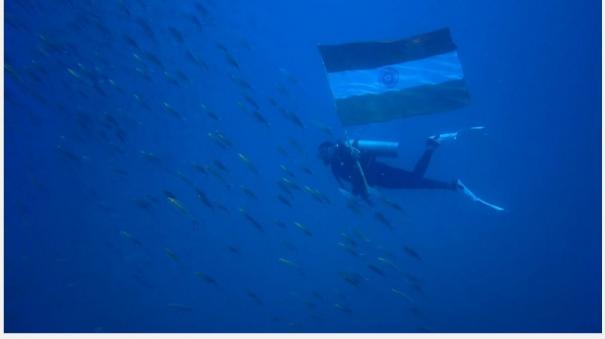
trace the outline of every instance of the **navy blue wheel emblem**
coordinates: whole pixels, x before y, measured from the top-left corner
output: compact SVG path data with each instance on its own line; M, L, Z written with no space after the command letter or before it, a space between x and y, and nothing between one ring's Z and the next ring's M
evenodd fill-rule
M399 77L399 73L396 68L390 67L384 67L380 72L379 77L379 81L386 87L393 87L398 83Z

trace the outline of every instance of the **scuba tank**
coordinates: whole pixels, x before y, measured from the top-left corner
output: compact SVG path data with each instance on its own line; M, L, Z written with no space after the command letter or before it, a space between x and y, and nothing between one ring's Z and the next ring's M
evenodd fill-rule
M361 151L365 151L373 153L377 155L395 157L397 157L398 153L399 146L399 142L386 141L368 140L350 139L346 142L353 147Z

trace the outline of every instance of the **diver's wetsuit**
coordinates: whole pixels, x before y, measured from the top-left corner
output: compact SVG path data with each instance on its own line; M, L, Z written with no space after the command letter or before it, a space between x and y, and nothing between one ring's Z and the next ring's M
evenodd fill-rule
M425 151L417 163L413 171L409 171L393 167L381 162L376 161L376 155L366 152L361 152L359 159L360 164L364 172L368 186L375 186L394 189L402 188L405 189L433 189L456 190L455 182L451 183L423 178L427 169L433 153L434 149L429 147ZM354 194L364 196L363 179L356 165L355 160L350 151L346 146L341 143L337 143L335 154L330 163L333 174L342 186L342 180L349 181L352 185L352 190Z

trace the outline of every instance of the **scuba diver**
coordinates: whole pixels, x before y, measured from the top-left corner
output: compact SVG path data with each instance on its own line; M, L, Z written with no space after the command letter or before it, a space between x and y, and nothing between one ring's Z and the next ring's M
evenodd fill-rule
M400 168L393 167L377 160L378 156L396 156L397 149L399 144L395 142L360 140L347 140L334 143L327 141L320 144L318 149L320 158L326 166L330 166L333 174L342 189L344 186L343 181L349 182L352 187L352 193L363 198L368 204L372 205L369 193L370 187L381 187L391 189L436 189L462 192L474 201L478 202L499 211L504 211L501 207L489 203L481 199L474 194L458 179L448 182L425 178L424 175L429 165L433 153L443 141L457 138L459 132L441 134L427 138L425 150L412 171L405 170ZM484 127L474 127L470 129L481 129Z

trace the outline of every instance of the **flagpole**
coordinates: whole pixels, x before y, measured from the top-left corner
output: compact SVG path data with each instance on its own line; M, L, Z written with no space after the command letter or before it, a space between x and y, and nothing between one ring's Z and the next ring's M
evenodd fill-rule
M367 180L365 174L361 165L358 158L361 151L353 146L351 142L351 139L348 138L348 133L345 129L345 145L350 149L352 156L354 151L356 154L354 157L356 166L361 176L364 187L364 192L367 196L369 194L369 190Z

